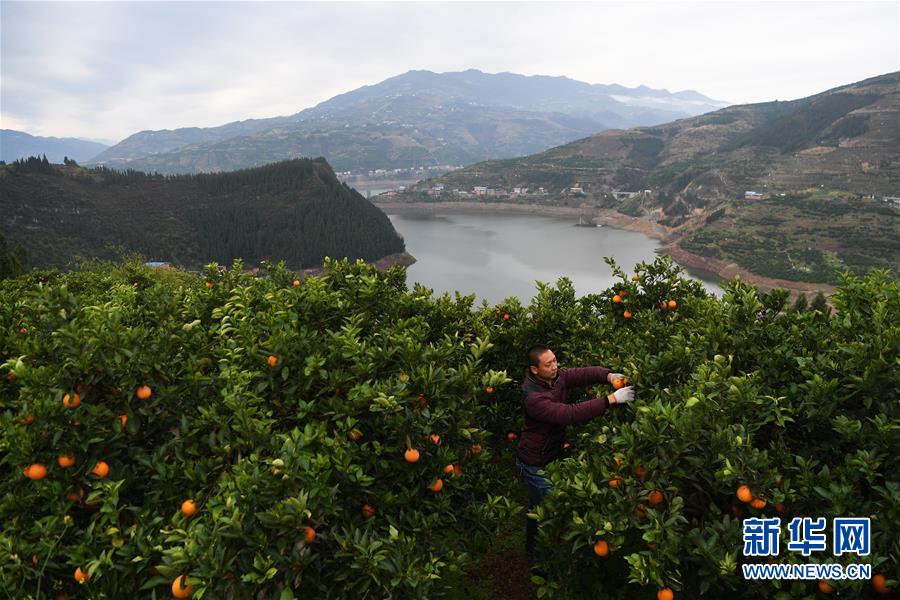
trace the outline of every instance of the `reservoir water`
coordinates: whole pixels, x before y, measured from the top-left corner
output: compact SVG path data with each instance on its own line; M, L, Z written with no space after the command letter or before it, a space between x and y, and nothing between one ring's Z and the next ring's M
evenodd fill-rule
M421 215L386 213L396 229L404 237L407 249L418 261L407 270L407 285L419 283L433 290L436 295L457 292L476 295L476 305L485 299L492 304L501 302L505 297L516 296L526 305L537 292L536 280L553 284L563 275L571 280L578 296L601 291L618 281L602 258L611 255L628 274L638 262L652 262L656 257L655 251L660 245L657 241L640 233L606 227L574 227L575 218L543 216L527 214L498 214L444 213ZM696 276L710 292L721 295L722 289L708 276Z

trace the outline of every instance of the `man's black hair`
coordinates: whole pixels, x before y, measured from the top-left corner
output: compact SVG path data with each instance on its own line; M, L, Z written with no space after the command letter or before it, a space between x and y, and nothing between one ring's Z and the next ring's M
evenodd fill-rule
M551 349L545 345L532 345L526 353L526 367L534 366L537 367L540 363L540 356Z

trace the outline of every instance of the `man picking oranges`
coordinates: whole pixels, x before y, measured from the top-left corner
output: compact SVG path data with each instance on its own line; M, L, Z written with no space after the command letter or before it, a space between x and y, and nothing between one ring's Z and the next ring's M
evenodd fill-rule
M521 434L516 461L517 470L525 485L529 498L529 509L540 503L550 490L550 484L541 469L559 456L563 449L565 426L586 422L603 414L608 407L615 404L626 404L634 399L634 387L622 385L625 381L624 376L603 367L559 369L555 354L546 345L535 345L527 351L527 372L522 384L522 400L524 412L524 426ZM617 390L612 394L573 404L569 402L569 393L572 388L603 382L611 383ZM537 521L526 518L525 549L533 566L538 560L535 538L537 533ZM540 569L534 568L536 574L545 575Z

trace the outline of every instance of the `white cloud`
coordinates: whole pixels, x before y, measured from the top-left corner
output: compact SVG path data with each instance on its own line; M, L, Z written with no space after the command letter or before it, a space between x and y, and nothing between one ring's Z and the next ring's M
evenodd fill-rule
M35 3L1 2L0 105L2 125L41 135L123 138L138 130L217 125L236 120L292 114L338 94L414 69L445 71L476 68L489 72L561 75L588 82L698 91L716 99L746 102L796 98L900 68L897 51L900 7L896 2L771 2L417 3L213 2L191 3Z

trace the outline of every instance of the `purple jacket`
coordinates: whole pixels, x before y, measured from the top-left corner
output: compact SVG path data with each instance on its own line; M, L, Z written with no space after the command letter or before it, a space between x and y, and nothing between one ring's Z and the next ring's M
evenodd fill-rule
M566 425L586 422L602 414L609 407L608 398L604 396L580 403L570 404L568 400L569 389L596 383L605 382L610 370L602 367L586 367L580 368L560 369L552 383L548 384L538 379L529 371L522 385L522 400L524 411L524 427L521 434L517 456L523 463L534 466L543 466L557 458L562 450Z

